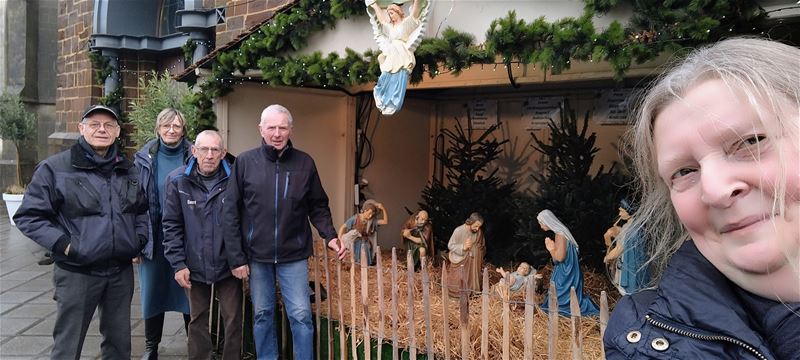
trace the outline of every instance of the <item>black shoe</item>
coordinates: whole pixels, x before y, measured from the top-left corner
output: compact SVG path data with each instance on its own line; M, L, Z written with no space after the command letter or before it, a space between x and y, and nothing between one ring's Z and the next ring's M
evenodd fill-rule
M158 343L154 343L146 341L145 346L145 350L141 358L141 360L158 360Z
M38 265L50 265L54 263L54 260L50 254L51 253L46 253L44 257L36 263L38 263Z

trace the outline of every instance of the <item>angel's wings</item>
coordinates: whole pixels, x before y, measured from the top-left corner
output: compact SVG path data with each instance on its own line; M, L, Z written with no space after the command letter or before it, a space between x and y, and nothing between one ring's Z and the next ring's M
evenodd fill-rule
M425 33L431 2L430 0L418 0L418 6L420 6L419 13L417 20L419 24L410 34L405 44L406 48L413 53L421 42L423 33ZM367 11L373 31L374 38L382 52L389 46L391 40L387 33L389 25L383 25L372 7L367 7ZM407 16L413 16L412 13Z

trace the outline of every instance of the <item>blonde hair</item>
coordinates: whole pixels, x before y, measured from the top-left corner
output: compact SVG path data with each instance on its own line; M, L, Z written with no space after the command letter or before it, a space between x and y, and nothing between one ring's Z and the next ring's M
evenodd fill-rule
M156 119L154 131L157 138L160 138L159 130L160 126L165 124L169 124L173 121L175 117L178 117L182 127L182 133L184 138L187 132L186 125L185 117L179 110L172 108L165 108L158 114Z
M793 139L798 139L798 123L782 117L787 105L800 104L800 49L774 41L752 38L732 38L696 50L677 62L674 68L663 74L649 87L634 114L634 124L627 136L625 149L634 162L640 207L626 232L641 230L647 242L650 257L649 264L653 275L652 284L657 283L670 258L690 235L680 221L671 202L669 188L659 175L657 169L657 160L653 137L654 119L669 105L682 98L689 89L707 80L716 79L723 81L730 89L742 94L758 115L769 136L788 136ZM784 167L781 178L775 186L774 206L784 215L787 171ZM774 123L764 121L769 117L775 117ZM778 155L783 159L785 154Z

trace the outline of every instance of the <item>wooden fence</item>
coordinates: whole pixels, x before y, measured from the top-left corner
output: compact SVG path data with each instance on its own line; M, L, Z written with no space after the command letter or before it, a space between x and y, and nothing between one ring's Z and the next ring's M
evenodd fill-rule
M428 359L603 359L602 337L608 318L608 303L606 293L601 293L599 317L581 317L574 289L571 293L572 317L559 316L554 284L550 283L550 305L547 312L538 307L535 294L536 276L529 276L524 291L512 294L502 285L490 286L488 270L483 268L482 291L474 293L462 288L458 299L448 296L447 265L443 264L438 270L421 258L422 265L419 272L415 272L411 255L407 256L404 266L398 262L397 249L391 250L391 264L385 265L379 248L375 266L367 266L364 251L358 264L352 256L342 261L332 258L333 254L317 246L314 257L310 259L310 279L315 283L316 350L318 359L398 359L406 357L413 360L422 355ZM325 288L328 299L322 299L320 286ZM385 354L391 346L391 356Z

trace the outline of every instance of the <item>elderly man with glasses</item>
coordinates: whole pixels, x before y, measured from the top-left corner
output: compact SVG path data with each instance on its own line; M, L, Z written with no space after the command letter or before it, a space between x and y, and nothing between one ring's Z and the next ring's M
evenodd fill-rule
M57 307L56 321L53 330L54 344L51 354L51 359L76 359L80 357L86 333L95 311L99 308L99 330L103 337L101 345L102 359L130 359L131 347L130 311L134 285L132 259L137 256L145 244L147 203L139 184L139 174L132 162L125 158L116 141L120 132L117 111L99 104L88 108L78 126L81 135L77 143L67 150L47 158L38 165L26 191L22 205L14 217L18 229L25 235L52 252L55 264L53 277Z
M186 291L190 304L191 319L188 332L189 350L188 354L190 360L211 359L213 347L209 329L212 299L218 299L225 339L221 359L226 360L240 360L242 341L242 281L232 276L224 250L221 217L224 195L231 172L231 164L225 160L226 151L221 136L216 131L206 130L198 134L188 165L180 167L167 176L166 201L163 213L164 242L165 254L173 269L175 281Z

